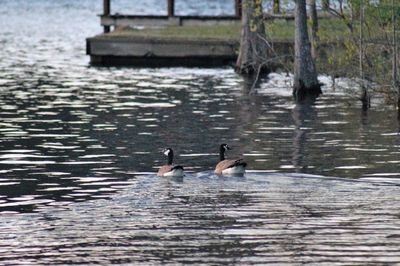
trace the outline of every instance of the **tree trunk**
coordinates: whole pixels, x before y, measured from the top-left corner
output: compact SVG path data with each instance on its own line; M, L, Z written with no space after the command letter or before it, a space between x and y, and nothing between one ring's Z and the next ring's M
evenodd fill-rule
M273 0L273 13L275 14L280 13L280 0Z
M245 74L250 75L255 73L257 74L264 72L268 72L267 60L269 59L269 54L268 45L265 32L265 28L263 18L262 0L244 0L242 7L242 26L239 53L236 64L236 71L241 74Z
M320 85L317 78L317 74L314 61L311 54L311 46L308 35L307 27L306 0L296 0L295 13L295 51L294 76L293 93L296 99L301 99L308 95L311 96L318 96L321 92Z
M317 57L318 51L317 53L319 40L318 33L318 18L316 6L316 0L311 0L309 2L310 6L310 10L311 30L311 51L313 59L315 60Z
M392 10L392 33L393 43L392 68L392 72L393 86L396 91L397 89L397 104L398 110L400 113L400 83L398 79L398 55L397 48L398 50L397 39L397 18L398 14L396 14L395 9L395 0L391 0Z

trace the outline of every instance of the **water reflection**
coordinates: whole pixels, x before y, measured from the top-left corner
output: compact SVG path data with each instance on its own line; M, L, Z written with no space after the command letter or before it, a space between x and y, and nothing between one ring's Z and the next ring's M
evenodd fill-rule
M307 156L307 150L308 146L307 139L307 131L313 130L313 124L317 123L318 120L315 108L312 106L315 104L315 100L309 99L301 102L297 102L295 106L292 111L292 116L295 128L294 129L293 141L292 164L295 172L305 172L306 174L308 168L313 168L313 166L309 164Z

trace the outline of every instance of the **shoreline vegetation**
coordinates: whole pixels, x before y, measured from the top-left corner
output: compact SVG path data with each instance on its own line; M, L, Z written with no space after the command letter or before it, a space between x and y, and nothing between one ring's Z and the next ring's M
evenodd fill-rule
M329 75L333 79L339 77L359 79L358 59L359 61L357 49L352 42L350 34L343 22L335 18L323 18L319 20L319 35L318 54L316 58L316 65L318 73L324 75ZM126 39L124 40L136 39L158 41L175 41L179 40L186 41L199 41L206 40L227 41L235 43L239 46L241 23L239 22L226 25L222 25L192 26L188 25L182 26L168 26L164 27L136 29L128 27L117 28L113 31L109 33L96 36L96 38L103 39ZM365 76L371 90L380 94L384 94L389 103L394 103L396 99L396 91L391 88L390 84L385 84L388 78L383 78L390 73L391 64L385 64L385 59L390 61L390 57L379 42L380 36L376 33L375 38L377 40L375 44L370 44L366 49L369 53L369 61L374 62L371 68L365 67ZM294 21L284 19L265 22L266 33L267 39L274 43L282 42L289 43L294 43ZM292 72L293 66L293 54L279 54L276 59L272 58L278 66L279 71ZM382 78L377 78L379 72Z
M253 80L252 90L257 85L259 78L277 69L279 65L287 72L294 72L293 95L297 102L307 98L316 98L321 92L321 85L317 78L318 74L326 74L332 77L346 77L356 79L361 87L360 98L364 111L370 107L371 92L377 87L388 95L396 95L400 120L400 92L398 36L400 4L394 0L369 1L361 0L334 1L326 0L297 0L289 4L276 0L269 3L267 13L263 7L263 1L255 0L234 0L234 15L226 16L177 16L175 12L175 0L167 1L167 15L131 15L111 14L111 0L104 0L101 23L106 34L87 39L87 52L91 57L91 63L100 65L163 66L213 66L230 64L235 60L234 70L239 74ZM122 26L137 28L129 30L117 28ZM115 31L108 35L112 27ZM146 29L136 29L151 26Z

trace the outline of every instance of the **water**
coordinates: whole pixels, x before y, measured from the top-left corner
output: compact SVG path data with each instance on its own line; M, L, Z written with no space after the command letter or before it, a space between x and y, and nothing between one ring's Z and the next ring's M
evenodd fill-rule
M399 222L399 125L395 109L376 100L368 113L363 113L354 95L324 86L324 95L313 105L295 105L290 94L290 77L274 74L254 93L249 93L245 82L229 68L207 69L173 68L169 69L100 68L90 67L85 52L85 38L102 32L96 14L101 13L101 1L2 1L0 27L0 223L0 265L105 264L182 264L192 262L208 264L262 264L268 262L279 264L379 264L399 262L400 227ZM249 171L244 178L218 178L211 173L217 159L218 144L226 142L234 148L228 156L243 155L249 165ZM176 160L187 168L187 176L182 180L160 179L153 174L165 160L159 150L166 146L173 147L177 156ZM121 10L147 8L128 5L128 1L120 1L112 7ZM228 3L220 1L218 6L225 11ZM351 89L353 85L344 79L341 84ZM320 77L327 85L330 79Z
M230 264L246 265L272 263L281 265L311 263L319 265L337 265L345 263L355 265L378 264L398 262L400 254L399 248L400 228L398 213L398 187L367 183L300 175L252 174L243 179L221 179L207 177L207 173L195 176L189 175L183 182L144 175L136 177L128 187L108 200L97 200L74 205L64 210L58 207L44 213L34 213L23 215L3 215L1 229L1 256L3 264L70 264L157 264L170 265L194 263L211 265Z

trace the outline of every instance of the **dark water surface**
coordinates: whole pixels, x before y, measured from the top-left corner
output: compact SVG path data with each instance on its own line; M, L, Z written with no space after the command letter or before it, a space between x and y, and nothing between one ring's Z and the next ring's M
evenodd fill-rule
M363 113L354 94L332 89L326 76L320 79L328 84L324 89L324 95L312 105L294 104L290 94L290 77L273 73L256 93L249 93L246 83L229 68L215 69L146 69L89 67L85 49L85 38L101 32L96 14L101 13L101 1L5 0L0 8L0 28L0 191L0 265L85 264L177 264L194 262L200 264L263 264L269 262L279 264L392 264L400 262L400 170L400 146L399 123L394 109L376 101L369 113ZM220 142L227 142L234 148L229 156L243 155L249 165L249 171L244 178L218 178L211 173L218 158L217 152ZM164 160L159 149L166 146L174 147L178 161L187 168L188 175L182 180L161 179L153 175ZM132 6L121 0L112 7L123 12L128 7L140 13L151 5ZM227 1L214 1L209 7L211 12L224 13L231 4ZM186 1L179 3L187 13L196 12L196 4ZM350 81L340 82L347 89L354 88ZM154 13L164 12L160 4Z

